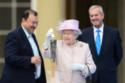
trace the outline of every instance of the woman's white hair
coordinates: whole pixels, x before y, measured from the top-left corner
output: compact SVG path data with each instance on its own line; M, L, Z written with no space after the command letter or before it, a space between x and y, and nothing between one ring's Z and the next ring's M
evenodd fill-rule
M73 32L76 38L78 38L79 34L80 35L78 31L73 30ZM61 35L63 35L63 31L61 31Z
M78 32L79 31L74 31L76 38L80 35Z

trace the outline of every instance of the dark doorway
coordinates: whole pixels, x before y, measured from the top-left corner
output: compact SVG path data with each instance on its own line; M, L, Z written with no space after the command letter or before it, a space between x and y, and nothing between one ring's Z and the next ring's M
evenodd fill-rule
M109 25L111 25L117 27L118 27L118 18L117 20L118 16L118 0L112 0L114 1L110 0L67 0L66 3L66 19L73 18L78 19L80 22L80 28L82 29L86 27L91 25L89 19L89 17L88 10L91 5L97 4L102 6L104 10L105 14L105 18L104 22ZM71 14L74 13L73 15Z

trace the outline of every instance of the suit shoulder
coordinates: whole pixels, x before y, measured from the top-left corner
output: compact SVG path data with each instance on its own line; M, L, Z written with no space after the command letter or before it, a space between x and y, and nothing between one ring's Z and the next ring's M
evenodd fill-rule
M18 33L19 27L14 28L16 29L12 29L9 33L9 34L13 34Z
M18 35L18 28L17 28L15 29L14 29L7 34L7 37L17 37Z
M92 27L88 27L82 30L82 34L80 35L88 34L92 29Z
M88 39L91 35L89 34L91 34L93 30L92 27L88 27L82 30L82 34L78 36L80 37L76 38L81 41L85 41L87 37Z
M91 30L93 28L91 27L87 27L81 31L86 32L87 32Z
M85 35L86 36L90 34L93 30L92 27L88 27L82 30L82 34L79 36L84 36Z
M104 30L114 37L118 35L119 36L120 35L118 29L114 27L105 27L106 30Z
M117 32L119 30L115 27L107 26L104 27L109 31L113 32Z

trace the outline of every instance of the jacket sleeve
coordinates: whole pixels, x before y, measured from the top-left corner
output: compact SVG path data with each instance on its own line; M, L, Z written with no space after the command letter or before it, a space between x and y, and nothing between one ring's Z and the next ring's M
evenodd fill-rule
M114 53L115 51L114 56L115 54L114 58L117 66L119 64L121 60L123 55L122 44L122 43L119 32L116 30L115 32L114 39L114 43L115 41L114 46Z
M32 65L34 64L31 64L31 56L24 54L26 53L20 53L23 52L20 48L21 48L19 42L19 40L18 40L16 35L11 33L9 34L8 34L5 44L5 62L10 65L13 66L17 67L28 68Z
M86 77L90 75L90 73L93 74L96 70L96 66L94 62L89 48L88 43L86 47L87 52L86 56L85 54L86 58L85 65L83 71L82 69L82 73L83 77Z

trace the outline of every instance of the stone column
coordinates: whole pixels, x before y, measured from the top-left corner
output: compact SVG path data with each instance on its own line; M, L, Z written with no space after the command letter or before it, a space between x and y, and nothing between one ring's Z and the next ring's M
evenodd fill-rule
M57 32L57 26L59 22L65 18L65 0L36 0L37 2L37 8L36 6L39 16L39 23L38 27L36 31L36 35L38 39L40 45L42 45L43 41L45 37L45 35L49 28L53 28L55 31L56 37L58 37Z
M123 58L121 63L118 68L118 80L119 82L117 83L125 83L125 55L124 57L125 53L125 0L119 0L118 7L118 24L119 28L118 28L120 32L120 34L122 38L123 54ZM116 13L117 13L117 12L116 11Z

